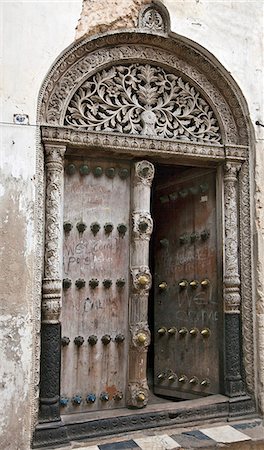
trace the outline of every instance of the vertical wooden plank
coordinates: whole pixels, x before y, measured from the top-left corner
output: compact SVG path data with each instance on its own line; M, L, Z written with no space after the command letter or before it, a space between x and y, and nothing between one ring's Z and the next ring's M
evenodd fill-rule
M62 324L62 336L69 337L70 343L62 348L62 365L61 392L63 397L69 399L67 406L62 407L62 411L66 413L114 408L124 406L127 373L128 331L129 247L130 233L129 229L130 189L129 165L105 160L93 159L83 161L71 159L66 163L64 221L71 223L72 229L64 234L64 279L71 280L71 286L63 291ZM80 347L74 343L74 339L79 336L85 340ZM97 341L95 345L88 343L89 336L97 336ZM109 334L111 341L107 345L102 342L102 337ZM96 398L94 402L86 402L87 394L93 394ZM77 395L82 396L80 405L74 403L73 399ZM86 285L78 289L76 280L84 280ZM108 402L100 399L100 395L105 392L109 396ZM78 231L77 226L80 222L86 226L83 232ZM114 339L119 335L124 336L124 341L119 343ZM118 225L123 225L127 228L122 234L118 230ZM103 285L103 280L110 280L111 284L108 288ZM107 223L112 225L112 230L106 231L104 227ZM120 278L126 283L119 287L116 283ZM91 229L92 224L99 224L99 230ZM81 174L79 170L88 172L88 174ZM121 393L122 399L115 395ZM97 286L91 285L96 280Z

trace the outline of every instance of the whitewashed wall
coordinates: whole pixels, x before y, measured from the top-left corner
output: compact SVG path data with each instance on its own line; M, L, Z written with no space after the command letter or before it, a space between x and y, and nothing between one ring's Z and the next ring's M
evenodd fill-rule
M6 450L29 449L32 425L32 378L34 358L33 335L35 331L32 322L34 302L39 301L38 293L34 292L34 273L36 265L35 250L35 196L36 138L37 134L36 115L38 93L44 78L54 60L75 38L75 31L82 9L82 0L62 1L57 0L43 1L2 1L0 21L1 37L1 91L2 102L0 108L1 133L0 166L1 173L0 184L0 243L1 265L0 296L0 386L1 403L0 424L0 447ZM264 122L263 101L263 13L264 5L262 1L238 1L220 0L216 1L194 0L187 1L165 0L165 4L170 12L173 31L191 39L211 52L231 74L241 89L248 104L252 124L257 120ZM256 294L258 313L258 323L262 323L263 342L258 344L263 345L262 360L263 373L259 368L259 398L264 403L264 369L264 286L262 279L264 272L264 185L262 181L264 172L264 128L255 127L256 138L256 191L254 207L255 266ZM125 3L129 7L129 0L86 0L86 6L91 14L92 25L88 20L79 23L78 37L84 34L96 23L108 23L108 28L113 29L108 16L111 2L115 11L121 11ZM13 114L28 113L30 125L13 125ZM131 4L140 4L141 0L131 0ZM101 8L98 14L98 4Z

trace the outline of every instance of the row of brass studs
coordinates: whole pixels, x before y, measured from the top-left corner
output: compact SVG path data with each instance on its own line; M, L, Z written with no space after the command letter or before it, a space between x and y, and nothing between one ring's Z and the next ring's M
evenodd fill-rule
M89 282L89 287L92 289L96 289L99 285L99 280L95 278L92 278ZM83 279L80 278L75 281L75 286L79 289L85 287L86 283L87 282ZM111 279L103 279L102 283L105 289L109 289L112 286L113 282ZM64 279L63 280L63 289L66 290L70 288L72 284L72 281L68 278ZM126 283L124 278L120 278L118 279L117 279L115 285L119 288L123 288L125 284Z
M180 328L178 331L176 327L171 327L167 329L166 327L162 327L157 330L158 335L161 336L165 336L166 334L169 336L173 336L177 334L178 333L180 337L184 337L188 335L189 334L193 337L197 336L200 334L205 338L209 337L211 333L210 329L208 328L204 328L200 331L199 329L194 327L189 330L185 327Z
M199 284L202 288L206 289L205 288L209 287L210 283L211 282L207 279L204 279L199 282L198 280L191 280L190 282L187 280L183 279L178 282L178 285L180 289L185 289L189 286L193 289L194 289L198 288ZM158 285L160 291L166 291L168 288L168 284L164 281Z
M180 245L188 244L190 243L192 244L196 242L201 239L202 243L209 239L210 235L210 231L206 229L201 232L202 233L194 232L188 234L186 233L179 237L179 241ZM165 238L164 238L159 241L162 248L169 248L169 240Z
M170 201L176 201L178 198L183 199L187 197L189 195L206 194L208 192L209 186L206 182L197 186L195 186L188 188L184 188L166 195L160 197L160 202L163 203L167 203Z
M112 337L108 334L106 334L101 337L101 341L104 345L108 345L111 341L111 340L116 342L118 344L124 343L125 337L123 334L117 334L112 340ZM90 335L87 340L89 345L93 346L97 344L99 338L95 335ZM74 344L78 347L82 346L83 345L85 340L83 336L78 336L74 338ZM64 347L68 346L71 342L69 337L65 336L63 336L61 340L61 345Z
M207 387L211 384L209 379L204 379L200 381L199 380L196 376L193 376L188 380L187 376L183 374L178 377L174 372L170 371L166 372L162 372L156 376L159 382L161 382L167 380L171 382L173 382L177 381L182 384L184 384L188 383L192 385L196 385L201 384L199 385L203 387Z
M93 222L90 226L90 230L91 230L94 236L100 231L101 227L101 225L97 222ZM122 236L124 236L127 230L127 226L125 224L121 223L117 225L117 227L118 233ZM81 221L76 224L76 227L79 233L83 233L87 228L87 225L83 222ZM105 234L109 235L113 230L115 226L111 223L109 222L104 225L104 228ZM73 224L69 221L65 221L63 225L64 230L67 234L68 233L73 229Z
M79 172L81 176L86 176L90 174L91 172L96 178L101 177L105 172L105 174L108 178L112 179L118 174L121 179L124 180L128 178L129 176L129 169L125 168L122 168L118 169L114 167L109 167L105 169L104 169L100 166L90 167L86 164L82 164L84 165L79 166ZM77 172L78 168L76 165L71 163L71 164L66 165L65 170L68 175L73 175Z
M83 397L79 394L77 394L72 397L71 402L76 406L80 406L83 401ZM88 393L86 397L86 403L91 404L95 403L96 399L96 394L92 393ZM109 395L107 392L102 392L99 397L99 398L102 402L106 402L110 400ZM60 405L64 407L68 406L70 399L67 397L61 397L60 400ZM123 399L123 394L121 391L116 393L113 397L114 401L119 401Z
M190 243L192 244L200 239L204 242L209 239L210 233L210 231L206 229L201 232L202 233L194 232L188 234L186 233L182 235L179 237L179 241L180 245L188 244Z

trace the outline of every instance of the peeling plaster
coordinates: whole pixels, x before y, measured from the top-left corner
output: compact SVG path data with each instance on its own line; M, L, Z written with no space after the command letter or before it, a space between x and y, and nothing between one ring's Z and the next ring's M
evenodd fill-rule
M83 0L82 12L76 30L76 34L75 38L78 39L85 36L102 33L109 30L113 30L133 28L137 26L139 12L143 5L150 3L150 0L101 0L99 3L98 0Z

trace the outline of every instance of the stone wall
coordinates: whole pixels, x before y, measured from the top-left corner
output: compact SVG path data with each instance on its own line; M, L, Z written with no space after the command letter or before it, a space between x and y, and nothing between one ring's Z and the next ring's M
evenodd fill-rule
M36 159L39 134L37 123L37 101L42 82L46 74L57 57L72 41L86 35L136 26L138 11L145 0L83 0L64 1L54 0L47 2L10 1L1 4L2 54L3 69L1 75L3 91L0 113L1 127L0 191L1 199L0 251L1 255L0 348L1 361L0 368L2 411L0 418L0 447L7 450L25 450L30 448L31 434L35 418L34 390L38 380L34 377L36 363L38 366L39 344L38 337L39 327L41 266L36 239L36 227L40 226L35 213L36 202L43 199L37 189ZM252 125L257 120L264 122L263 101L263 6L259 1L233 1L225 0L213 1L193 0L185 1L165 0L164 4L170 12L172 31L192 40L206 49L228 70L239 86L248 104ZM264 163L264 128L253 126L256 139L256 154L252 156L256 170L252 175L252 187L256 190L252 207L254 247L254 276L256 291L257 354L258 396L260 406L264 411L264 284L263 280L264 252L264 187L263 183ZM29 125L13 125L13 113L29 115Z

